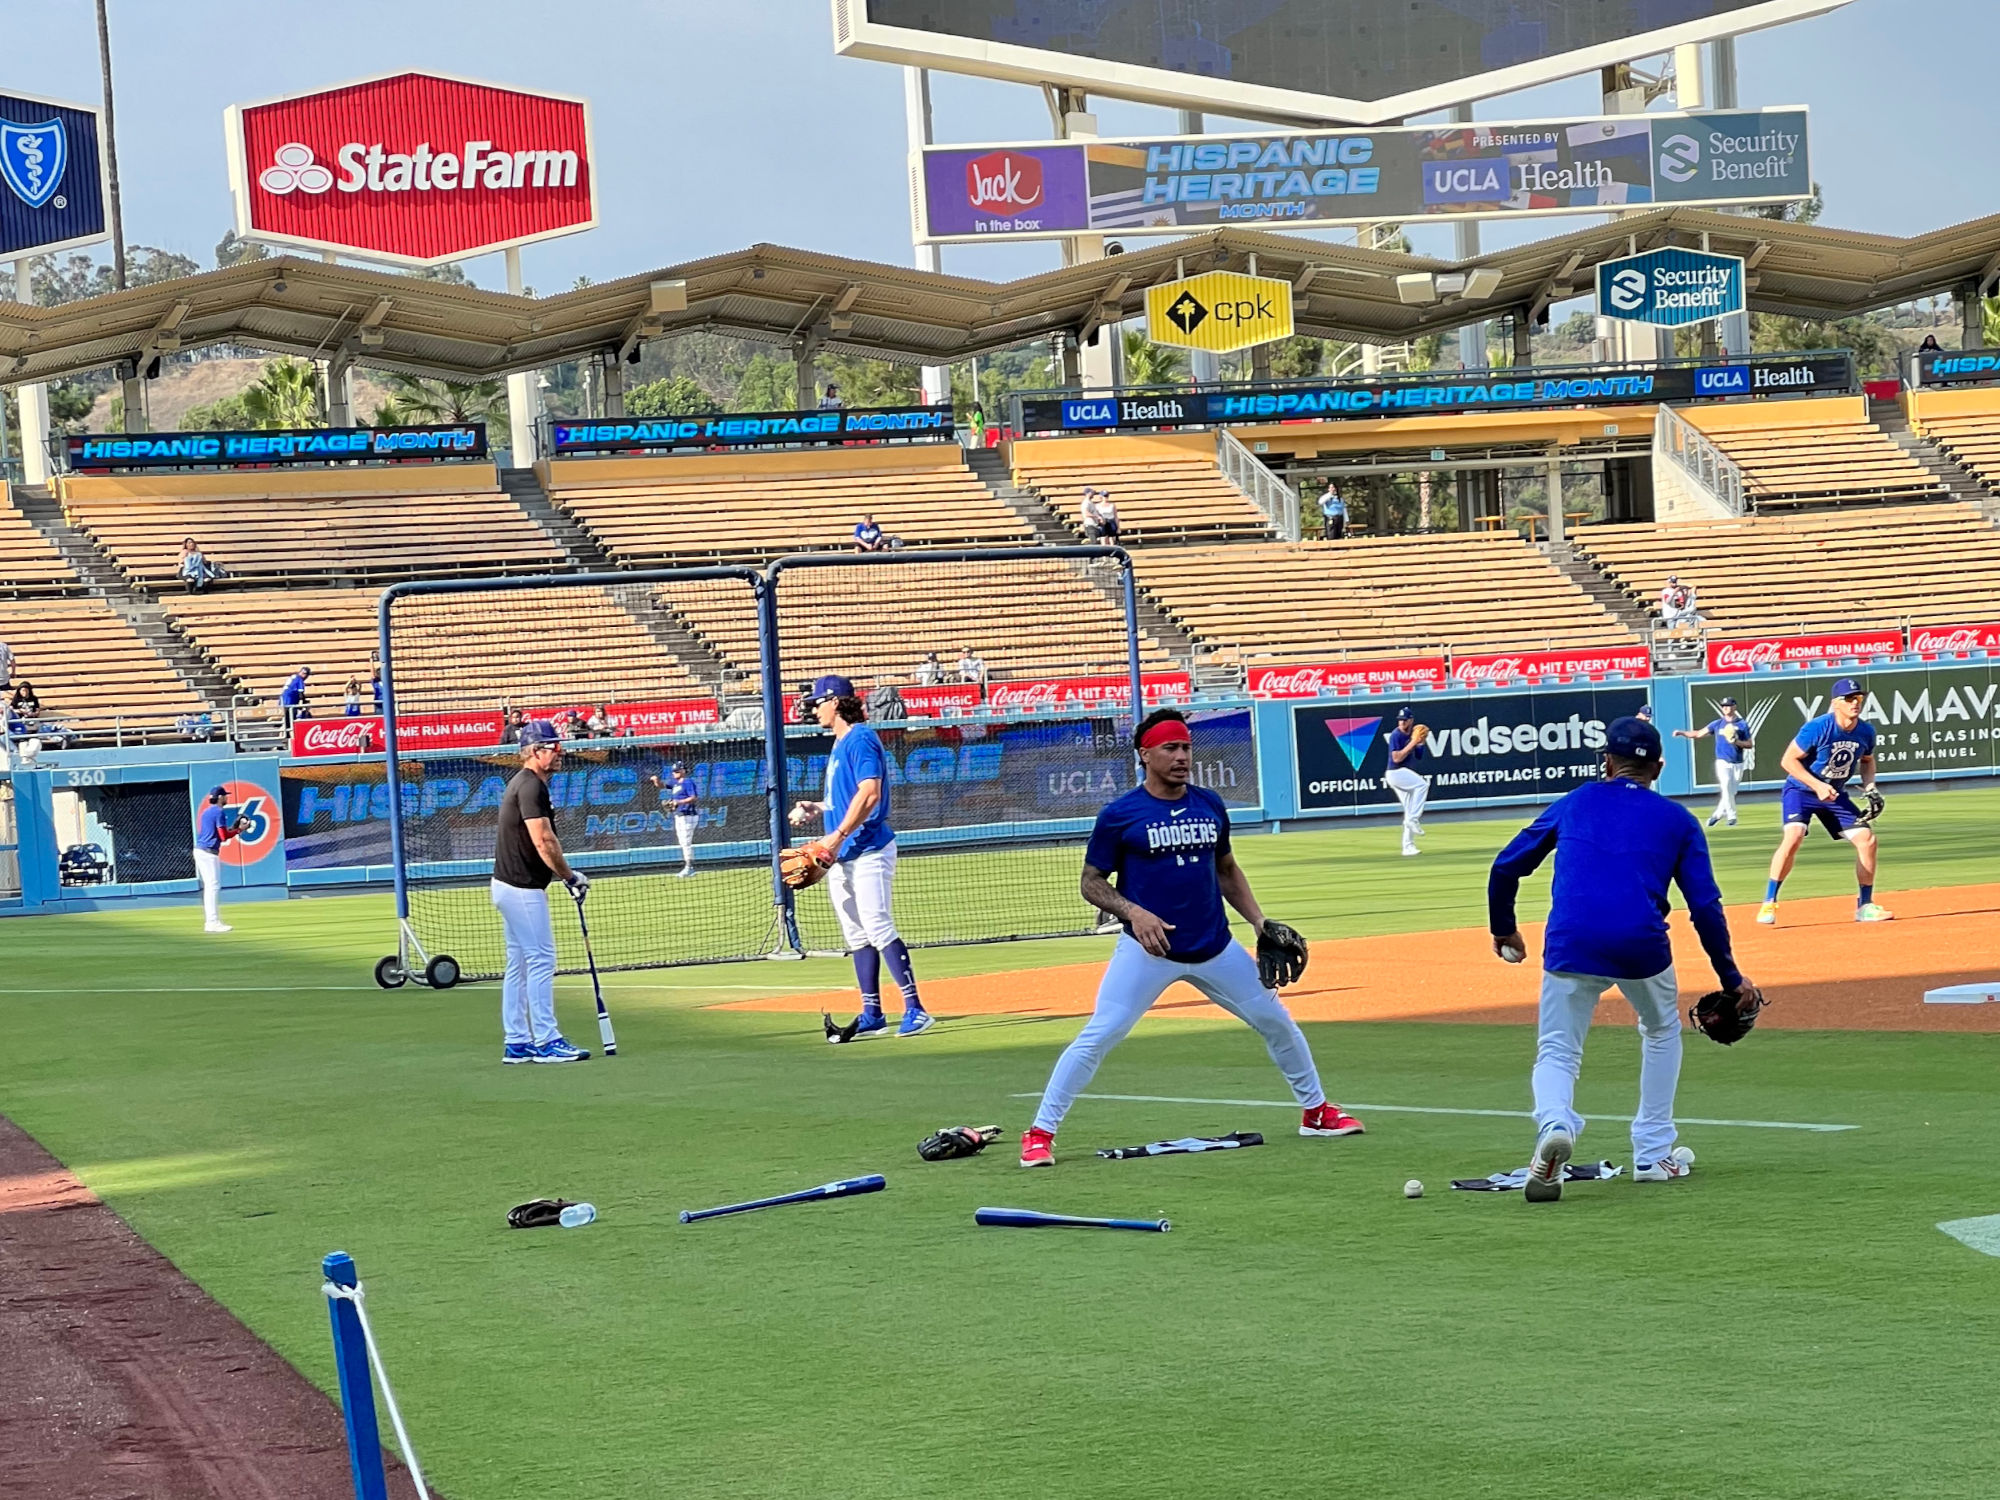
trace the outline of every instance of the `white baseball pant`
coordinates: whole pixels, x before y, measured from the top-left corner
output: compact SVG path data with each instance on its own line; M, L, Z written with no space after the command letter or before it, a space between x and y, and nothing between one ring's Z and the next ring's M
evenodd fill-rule
M1597 1001L1606 990L1616 985L1636 1012L1642 1045L1639 1109L1630 1129L1635 1163L1652 1164L1670 1152L1676 1140L1673 1109L1682 1057L1682 1028L1675 971L1670 967L1646 979L1622 979L1545 971L1541 991L1537 1053L1532 1075L1535 1118L1538 1130L1560 1122L1576 1137L1585 1126L1573 1103L1585 1043Z
M554 983L557 955L547 891L521 888L493 879L490 883L491 900L502 920L506 955L501 1006L504 1040L510 1044L541 1044L560 1034L554 1007Z
M221 863L219 854L197 848L192 851L201 889L205 926L212 927L222 925L219 909L221 881Z
M1033 1122L1037 1128L1054 1133L1076 1098L1088 1084L1105 1057L1172 984L1183 979L1215 1003L1258 1031L1302 1108L1313 1108L1327 1101L1308 1043L1275 992L1263 986L1255 960L1244 947L1232 940L1218 955L1196 964L1151 955L1129 934L1119 938L1098 990L1091 1019L1058 1059Z
M898 850L893 839L887 846L835 863L827 874L825 884L849 951L871 946L882 950L899 938L892 912L892 890Z
M674 818L675 831L685 867L691 868L694 862L694 845L696 832L700 821L699 815L682 815L676 814Z
M1417 851L1416 838L1422 830L1422 813L1427 800L1429 780L1407 766L1392 766L1385 773L1384 780L1397 797L1403 809L1403 848L1406 853Z
M1733 822L1737 817L1736 798L1745 768L1739 763L1717 759L1714 764L1718 787L1718 802L1715 815Z

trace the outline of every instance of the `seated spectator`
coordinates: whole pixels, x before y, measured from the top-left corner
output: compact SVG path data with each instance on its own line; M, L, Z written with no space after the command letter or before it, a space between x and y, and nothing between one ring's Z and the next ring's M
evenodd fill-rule
M361 685L358 677L350 677L345 685L343 696L343 717L358 717L361 712Z
M40 717L42 709L41 701L32 683L24 679L15 688L9 701L9 713L11 717L27 720L34 720Z
M1918 347L1917 353L1945 352L1934 334L1927 334Z
M957 664L959 679L962 683L982 684L986 681L987 669L986 664L979 658L970 645L966 645Z
M937 652L933 651L926 654L914 673L914 681L921 686L934 686L943 681L944 673Z
M504 720L501 735L501 745L515 745L519 743L520 734L525 722L525 715L520 709L504 710Z
M214 722L211 714L205 710L199 714L184 716L176 720L176 731L190 741L206 743L213 738Z
M286 683L281 691L279 702L287 725L299 718L312 716L307 697L307 685L311 670L309 666L301 666Z
M1696 590L1690 585L1683 585L1676 575L1670 575L1660 594L1661 627L1671 632L1679 632L1697 628L1703 623L1697 611Z
M1082 510L1083 530L1086 540L1095 543L1115 544L1121 534L1116 508L1108 491L1087 485L1083 491Z
M1347 508L1336 487L1329 485L1319 499L1319 508L1322 519L1323 537L1327 540L1343 540L1348 518Z
M830 383L825 387L825 392L818 400L818 409L823 411L844 409L844 402L839 393L839 388L836 384Z
M593 708L585 723L589 736L595 738L610 737L612 727L609 719L602 705L598 705Z
M880 526L876 523L871 515L866 515L861 523L854 528L855 548L857 552L867 553L876 552L884 549L886 545L886 538Z
M869 721L903 720L909 717L908 708L898 689L893 682L883 678L875 678L863 704Z
M208 561L192 536L184 538L176 572L190 592L199 592L210 582L223 577L223 571Z

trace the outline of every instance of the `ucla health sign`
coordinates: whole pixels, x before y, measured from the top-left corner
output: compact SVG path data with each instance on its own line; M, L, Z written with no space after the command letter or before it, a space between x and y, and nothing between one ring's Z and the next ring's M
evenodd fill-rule
M0 259L61 250L101 241L109 234L99 110L88 106L13 94L0 94Z
M1597 300L1600 316L1664 327L1676 328L1743 311L1745 269L1743 259L1696 250L1665 248L1605 263L1598 266Z

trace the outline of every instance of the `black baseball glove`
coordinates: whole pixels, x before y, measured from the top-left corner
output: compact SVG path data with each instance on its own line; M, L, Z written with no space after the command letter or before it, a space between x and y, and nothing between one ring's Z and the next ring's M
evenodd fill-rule
M1740 990L1725 990L1712 992L1702 997L1688 1012L1689 1022L1712 1040L1724 1045L1731 1045L1749 1033L1755 1026L1757 1017L1766 1002L1755 985L1747 985Z
M1001 1136L999 1126L969 1127L961 1126L942 1129L925 1138L918 1146L919 1156L926 1161L942 1161L974 1156Z
M507 1220L510 1227L517 1228L551 1227L559 1223L562 1210L573 1205L572 1200L552 1199L538 1199L516 1206L508 1211Z
M1295 930L1283 923L1266 919L1258 935L1257 957L1260 980L1266 988L1275 990L1295 983L1305 972L1308 959L1308 947L1305 939Z
M1871 785L1863 789L1863 807L1859 819L1860 824L1871 826L1879 818L1885 807L1885 799L1877 787Z

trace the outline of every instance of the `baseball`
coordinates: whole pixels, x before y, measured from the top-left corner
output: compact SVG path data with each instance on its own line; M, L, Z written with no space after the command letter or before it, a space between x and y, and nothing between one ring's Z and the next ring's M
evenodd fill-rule
M1424 1188L1421 1180L1411 1179L1405 1183L1403 1191L1405 1198L1416 1199L1423 1196Z
M1695 1162L1696 1154L1692 1148L1685 1146L1677 1146L1670 1155L1684 1166L1690 1166Z

